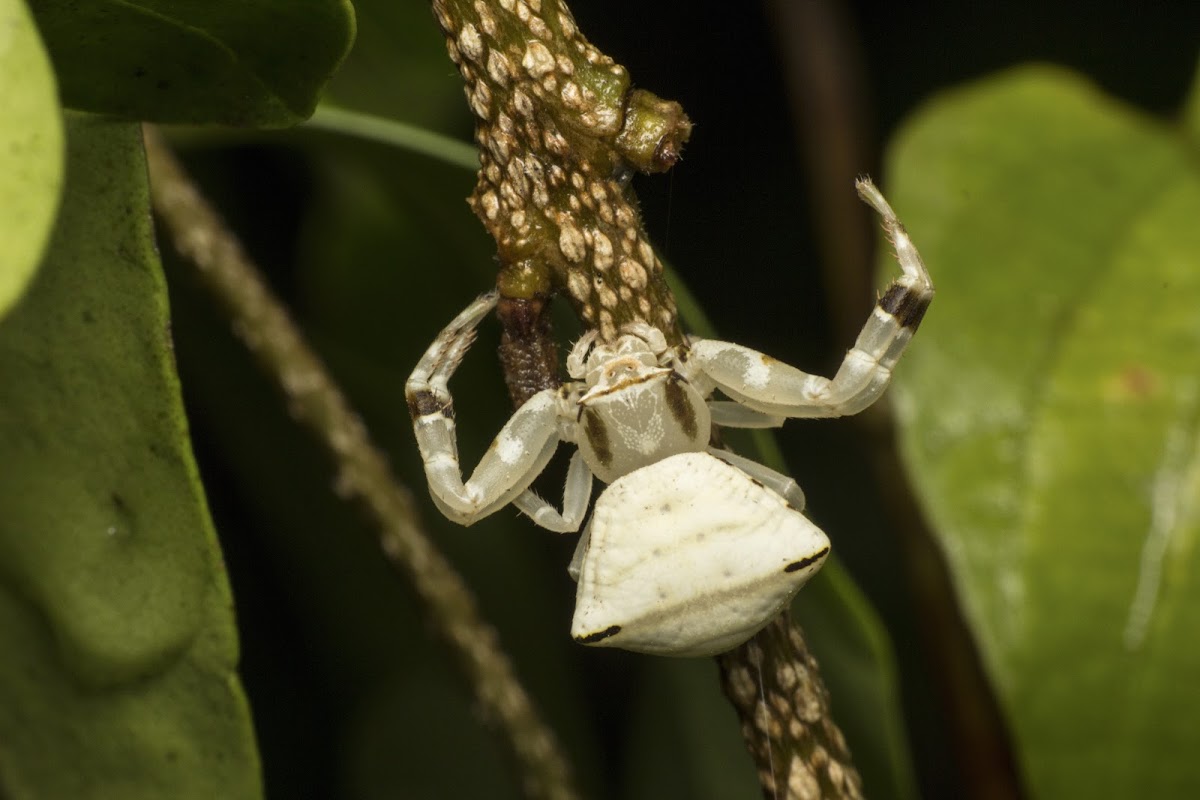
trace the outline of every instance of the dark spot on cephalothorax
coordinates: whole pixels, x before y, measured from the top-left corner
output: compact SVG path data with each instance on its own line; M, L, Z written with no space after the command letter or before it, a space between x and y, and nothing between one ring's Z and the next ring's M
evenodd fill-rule
M915 331L918 327L929 305L929 298L924 296L917 290L901 284L892 284L877 304L881 309L895 317L902 326Z
M672 371L668 377L665 386L665 395L669 411L689 439L694 439L698 432L698 426L693 407L688 401L687 393L684 388L686 380L676 372Z
M411 417L415 419L435 413L439 413L451 419L455 418L452 402L441 402L432 391L427 389L408 390L406 397Z
M578 643L585 644L592 644L613 636L621 631L621 626L617 625L613 625L603 630L598 632L575 638Z
M613 457L611 442L606 428L600 416L589 409L583 408L583 422L585 434L591 447L602 465L607 467L612 463Z
M784 568L784 572L789 573L797 571L805 568L821 561L827 556L830 551L830 547L826 547L813 555L789 564Z

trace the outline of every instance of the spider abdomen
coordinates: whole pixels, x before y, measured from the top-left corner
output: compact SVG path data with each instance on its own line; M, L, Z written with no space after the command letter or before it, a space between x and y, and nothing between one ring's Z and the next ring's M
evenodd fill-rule
M582 643L663 655L704 656L730 649L748 638L781 610L821 564L829 551L829 541L823 532L779 496L738 469L706 453L689 452L667 458L615 480L598 499L579 559L579 580L572 636Z

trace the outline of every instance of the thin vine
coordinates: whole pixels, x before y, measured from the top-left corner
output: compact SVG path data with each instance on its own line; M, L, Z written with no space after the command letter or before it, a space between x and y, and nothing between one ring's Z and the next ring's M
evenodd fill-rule
M551 729L543 722L500 645L496 631L483 620L471 590L425 534L412 494L392 474L385 456L371 441L361 419L230 230L203 197L155 131L147 127L145 138L153 208L175 248L215 297L250 352L281 389L295 418L313 431L332 456L337 472L336 486L344 499L357 502L376 525L385 556L413 587L475 693L484 717L498 727L513 759L527 797L549 800L569 800L578 797L567 761Z

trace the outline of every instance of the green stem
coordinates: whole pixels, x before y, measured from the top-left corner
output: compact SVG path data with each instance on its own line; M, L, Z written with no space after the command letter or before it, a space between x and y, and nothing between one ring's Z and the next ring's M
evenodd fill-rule
M325 104L321 104L302 126L391 145L402 149L421 154L453 166L474 170L479 168L478 151L473 145L424 129L406 123Z

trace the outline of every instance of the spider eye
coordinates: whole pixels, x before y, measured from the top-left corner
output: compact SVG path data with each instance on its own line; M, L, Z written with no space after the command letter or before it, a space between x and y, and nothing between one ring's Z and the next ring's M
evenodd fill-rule
M626 376L630 376L636 373L636 364L627 359L612 363L606 370L606 377L611 380Z

